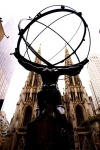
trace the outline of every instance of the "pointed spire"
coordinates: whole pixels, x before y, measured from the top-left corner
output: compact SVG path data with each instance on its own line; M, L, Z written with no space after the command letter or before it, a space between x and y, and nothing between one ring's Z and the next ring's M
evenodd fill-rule
M69 55L68 48L67 49L67 44L65 44L65 57Z
M65 62L65 66L68 65L73 64L71 57L69 57ZM69 56L69 52L67 46L67 44L65 44L65 58Z
M35 60L36 63L41 64L41 60L36 57ZM41 43L38 50L38 54L41 55Z
M38 54L41 55L41 43L38 50Z

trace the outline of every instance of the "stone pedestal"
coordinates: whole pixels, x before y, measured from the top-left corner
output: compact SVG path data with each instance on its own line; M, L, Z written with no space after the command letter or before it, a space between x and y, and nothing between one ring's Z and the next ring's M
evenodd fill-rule
M32 149L37 150L70 150L69 145L70 145L69 142L69 137L67 133L63 131L60 125L60 122L56 117L50 116L47 114L45 113L43 114L37 118L32 122L28 124L27 133L26 135L25 146L24 150L34 150Z

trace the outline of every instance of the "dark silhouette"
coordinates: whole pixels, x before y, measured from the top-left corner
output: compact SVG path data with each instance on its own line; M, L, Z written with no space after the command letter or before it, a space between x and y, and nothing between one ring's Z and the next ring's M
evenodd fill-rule
M47 87L51 88L53 85L57 85L58 79L60 75L64 75L75 76L79 74L83 67L88 61L87 57L86 59L85 59L81 62L74 65L62 66L52 66L54 65L49 66L38 64L34 62L32 62L26 59L19 54L18 53L14 53L15 57L17 58L19 63L26 69L30 71L33 71L41 75L43 84L42 88L43 87L44 89L44 87L48 88ZM54 87L57 88L57 86Z
M87 58L83 60L83 61L79 63L74 65L62 66L54 66L52 65L48 66L40 64L38 64L34 62L32 62L28 60L23 57L17 52L14 53L14 54L16 58L17 58L19 63L26 69L30 71L33 71L41 75L42 81L42 88L40 92L39 91L37 95L38 101L38 103L40 108L40 112L42 112L48 104L51 104L54 108L58 106L58 105L62 105L61 100L61 95L57 84L59 76L62 75L75 76L79 74L83 67L88 61L88 59Z
M41 147L45 150L45 142L48 146L48 150L55 149L61 149L65 150L67 146L67 149L69 150L70 148L69 136L70 126L67 120L62 102L62 97L61 95L57 84L59 76L62 75L74 76L78 75L83 67L88 61L87 59L86 59L80 63L74 65L64 66L54 66L52 65L48 66L35 63L28 60L21 56L19 53L15 52L14 54L20 64L27 70L36 72L36 73L41 75L42 81L42 86L41 90L37 93L37 97L40 113L36 120L31 123L28 124L26 138L25 150L32 149L32 148L35 143L37 148L41 150L39 147L39 143L43 138L40 134L38 135L39 132L42 128L42 133L43 133L46 140L42 142L42 146L40 146ZM48 139L49 136L51 136L52 134L52 140ZM46 123L45 130L44 127L44 121ZM49 134L48 133L49 131L50 128L50 132ZM40 139L36 140L38 136L38 138ZM46 136L47 134L48 134L48 136ZM51 122L51 126L50 124Z

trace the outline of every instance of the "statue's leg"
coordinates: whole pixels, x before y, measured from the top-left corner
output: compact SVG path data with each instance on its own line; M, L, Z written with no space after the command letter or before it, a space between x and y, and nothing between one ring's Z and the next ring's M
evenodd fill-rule
M47 112L50 107L53 109L54 112L55 110L58 105L62 105L61 100L61 95L59 91L60 90L43 90L37 93L37 95L38 105L40 110L40 114L41 112L42 114L43 110L47 110Z
M33 122L29 123L27 130L25 146L25 150L48 150L57 150L55 149L64 150L70 150L69 145L69 137L66 131L67 127L67 120L65 114L61 114L57 109L57 106L61 106L61 96L59 91L55 90L55 91L50 90L46 90L44 91L40 91L37 95L39 108L41 113L39 118L38 116ZM43 111L43 110L46 110L44 114Z
M40 113L41 115L44 111L45 110L48 114L49 115L54 115L59 123L60 123L60 125L62 132L65 131L63 132L67 132L68 128L67 118L66 117L64 108L61 101L61 95L59 91L60 90L42 90L44 91L40 91L37 96L38 100L39 110L40 108ZM59 106L59 110L58 108Z

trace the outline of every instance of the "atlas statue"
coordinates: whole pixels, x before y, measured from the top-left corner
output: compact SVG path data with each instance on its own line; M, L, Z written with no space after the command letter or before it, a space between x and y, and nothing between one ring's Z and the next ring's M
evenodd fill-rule
M63 103L62 105L62 97L58 87L58 78L62 75L72 76L76 76L80 73L84 66L85 65L89 62L88 57L90 49L90 45L89 44L89 49L87 57L80 62L80 61L76 53L76 52L80 47L85 39L87 29L89 31L87 24L83 18L82 15L82 13L77 12L73 9L69 7L60 5L55 5L57 6L55 6L46 7L52 10L46 11L46 9L44 9L37 14L33 19L31 18L29 18L30 22L24 29L20 29L20 23L19 26L19 37L17 45L17 47L15 50L14 56L18 59L19 64L23 66L26 70L35 72L41 76L42 81L42 85L41 90L37 93L37 97L39 109L39 113L40 112L38 117L40 117L46 114L50 115L59 120L57 121L60 122L60 129L62 136L63 136L68 133L68 123L65 115ZM58 62L59 63L52 64L37 53L30 43L26 40L28 39L24 37L24 35L35 22L37 22L45 26L45 29L40 32L41 33L48 28L49 29L53 31L65 41L68 46L72 49L72 53L64 59ZM76 48L74 49L70 46L69 42L68 42L50 27L50 25L54 23L53 21L51 24L47 25L44 24L39 21L37 21L45 16L49 16L47 15L55 13L58 12L67 12L73 14L74 14L79 17L82 21L83 22L84 30L82 38L80 42ZM35 62L33 62L27 59L23 56L22 56L20 52L20 48L21 40L22 40L25 42L27 50L26 48L27 54L29 50L39 58L39 59L45 63L43 66L43 64L39 64ZM65 66L57 66L57 64L61 63L61 62L66 60L73 55L74 53L79 61L79 63L69 65ZM58 8L53 9L51 8L56 7ZM40 35L39 33L35 39ZM54 144L53 143L53 147L58 148L54 146ZM58 20L62 18L61 16ZM90 38L90 34L89 34L89 38ZM66 15L62 16L65 17ZM56 19L55 23L57 21ZM48 148L50 146L49 144ZM24 149L26 150L28 148ZM46 148L42 149L45 150L45 149ZM28 147L29 149L29 144Z

